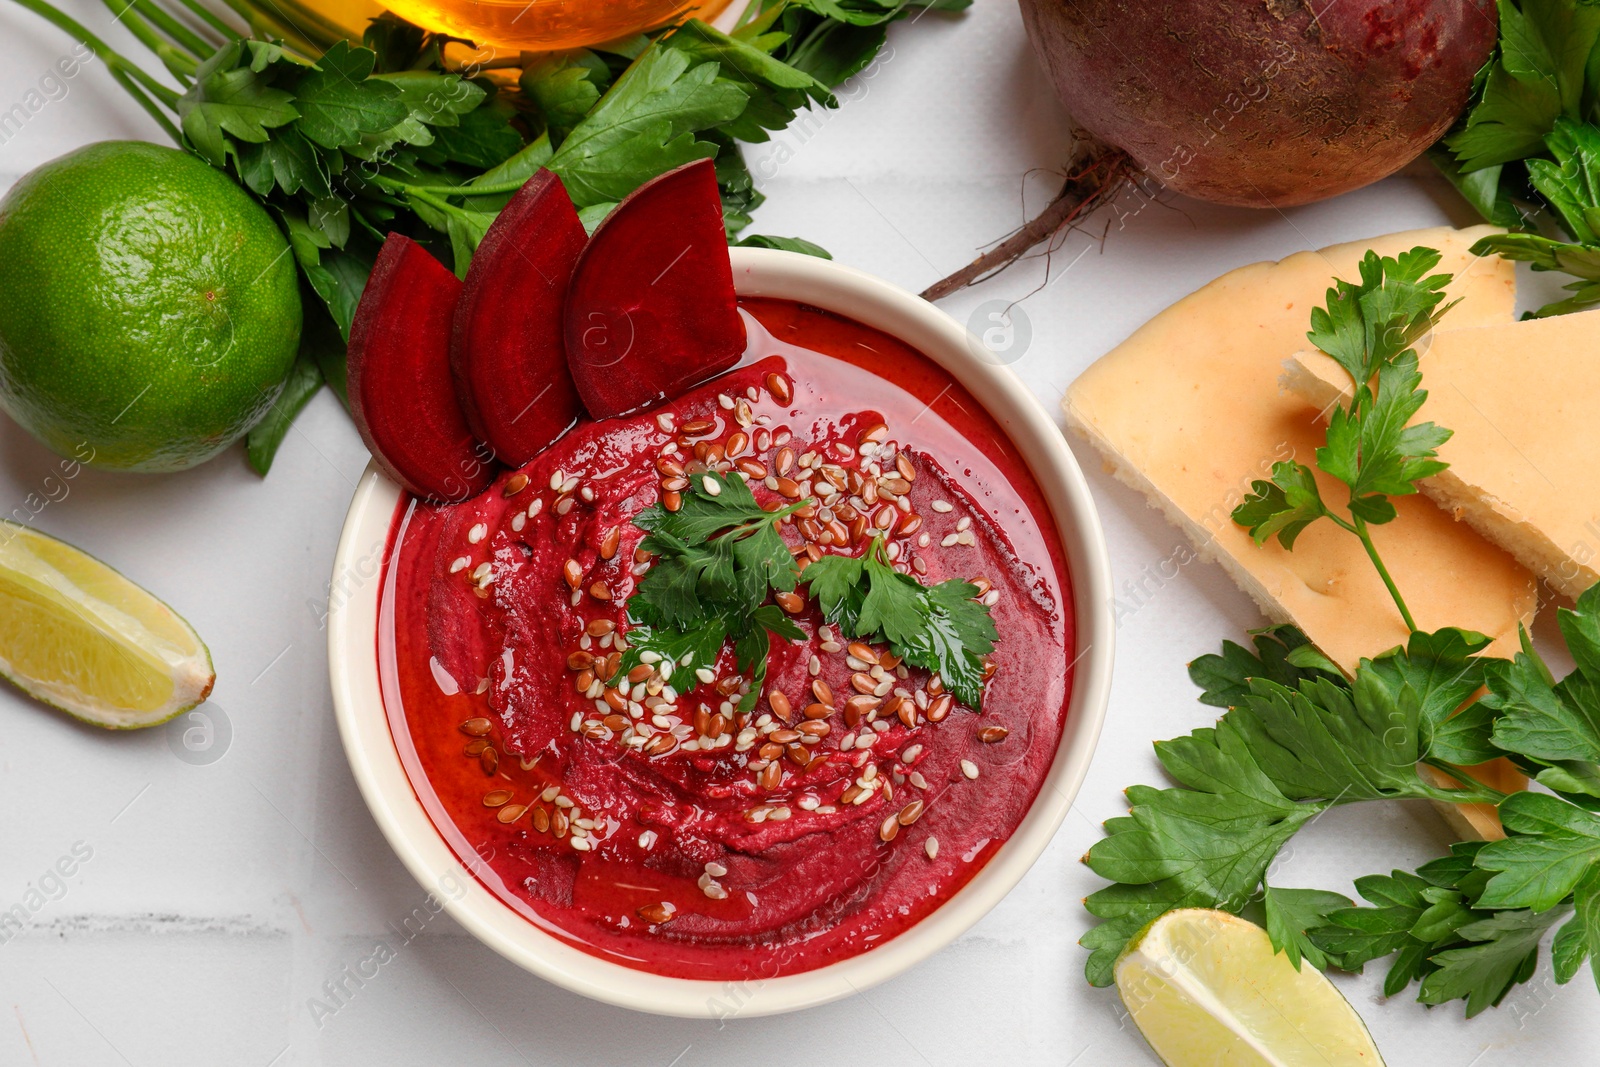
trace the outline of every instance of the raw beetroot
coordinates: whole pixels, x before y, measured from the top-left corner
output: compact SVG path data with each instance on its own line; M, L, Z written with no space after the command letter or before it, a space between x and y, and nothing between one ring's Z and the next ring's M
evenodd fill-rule
M473 435L458 403L451 372L449 354L452 324L461 284L454 275L416 243L399 234L390 234L382 247L354 317L348 348L348 390L354 422L380 468L412 494L434 500L462 500L484 490L495 475L492 455Z
M563 340L563 309L572 272L588 238L564 186L552 172L541 168L505 206L476 250L456 309L450 355L458 397L470 428L508 466L521 466L561 436L583 411L568 365Z
M1421 154L1450 126L1465 105L1474 74L1488 58L1496 40L1497 14L1494 0L1246 0L1220 5L1211 0L1021 0L1023 18L1034 45L1071 117L1102 141L1123 151L1166 187L1204 200L1260 207L1281 207L1323 199L1386 177Z
M636 189L597 229L579 260L568 293L565 321L566 350L571 372L586 409L596 419L625 414L678 393L738 363L745 345L744 325L738 314L714 165L702 159L669 172Z

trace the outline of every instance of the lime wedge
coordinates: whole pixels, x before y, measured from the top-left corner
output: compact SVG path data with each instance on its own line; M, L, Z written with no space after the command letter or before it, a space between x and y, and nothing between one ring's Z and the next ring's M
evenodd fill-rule
M115 729L133 729L159 724L204 701L216 680L209 652L194 630L165 604L111 568L67 544L17 524L0 521L0 674L27 694L94 725Z
M1331 982L1308 962L1298 972L1285 956L1274 953L1265 930L1231 914L1206 909L1184 909L1163 914L1132 941L1115 965L1115 983L1132 1018L1161 1061L1172 1067L1381 1067L1383 1061L1363 1022Z

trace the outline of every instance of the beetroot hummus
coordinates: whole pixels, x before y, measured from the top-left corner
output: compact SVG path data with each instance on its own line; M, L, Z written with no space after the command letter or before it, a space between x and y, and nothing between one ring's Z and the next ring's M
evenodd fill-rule
M788 301L744 300L750 347L742 365L671 403L635 417L579 424L555 445L475 499L449 506L402 503L385 579L379 653L387 714L414 787L441 833L489 890L554 936L612 961L672 976L722 980L800 972L870 949L916 923L965 884L1016 828L1039 789L1061 739L1072 678L1073 623L1064 560L1040 491L998 425L948 375L903 343L857 323ZM749 685L727 649L714 669L673 674L671 664L641 665L615 678L630 626L625 602L652 562L631 519L655 503L673 509L690 479L705 470L742 473L762 504L814 501L778 528L801 565L830 553L858 554L875 534L895 567L929 585L955 577L973 581L999 632L979 709L957 703L934 674L895 661L887 647L853 642L829 625L803 594L779 599L807 638L772 642L769 675L750 712L738 707Z

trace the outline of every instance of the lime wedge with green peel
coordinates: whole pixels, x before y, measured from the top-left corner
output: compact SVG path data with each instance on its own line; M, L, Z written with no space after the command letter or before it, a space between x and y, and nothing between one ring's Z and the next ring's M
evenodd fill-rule
M133 729L160 724L205 700L216 680L209 652L193 628L164 603L105 564L62 542L11 522L0 522L0 674L31 696L94 725L115 729Z
M1114 966L1116 986L1134 1022L1161 1060L1170 1067L1379 1067L1384 1063L1362 1020L1326 976L1307 962L1298 971L1285 955L1275 953L1264 929L1230 914L1206 909L1182 909L1162 915L1133 940Z

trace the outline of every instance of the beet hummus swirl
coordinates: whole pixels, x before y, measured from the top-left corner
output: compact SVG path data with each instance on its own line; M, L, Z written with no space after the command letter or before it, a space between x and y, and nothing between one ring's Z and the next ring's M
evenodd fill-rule
M747 363L660 409L627 419L581 423L557 444L471 502L410 510L398 550L394 646L404 716L428 791L474 854L480 879L541 925L589 950L647 970L707 979L795 973L871 947L916 921L962 886L1022 820L1057 749L1070 690L1071 596L1037 488L986 415L926 360L863 326L777 302L764 302L772 356ZM853 640L826 621L804 583L775 599L805 639L772 638L766 682L754 696L730 649L698 671L654 655L621 672L631 626L626 603L654 562L633 519L654 504L675 511L708 471L742 478L765 508L809 501L777 528L800 568L833 553L858 555L877 537L893 567L929 586L952 578L970 581L998 627L979 708L959 703L937 674L898 661L886 645ZM875 369L906 364L893 381L826 354L834 335L872 338Z

